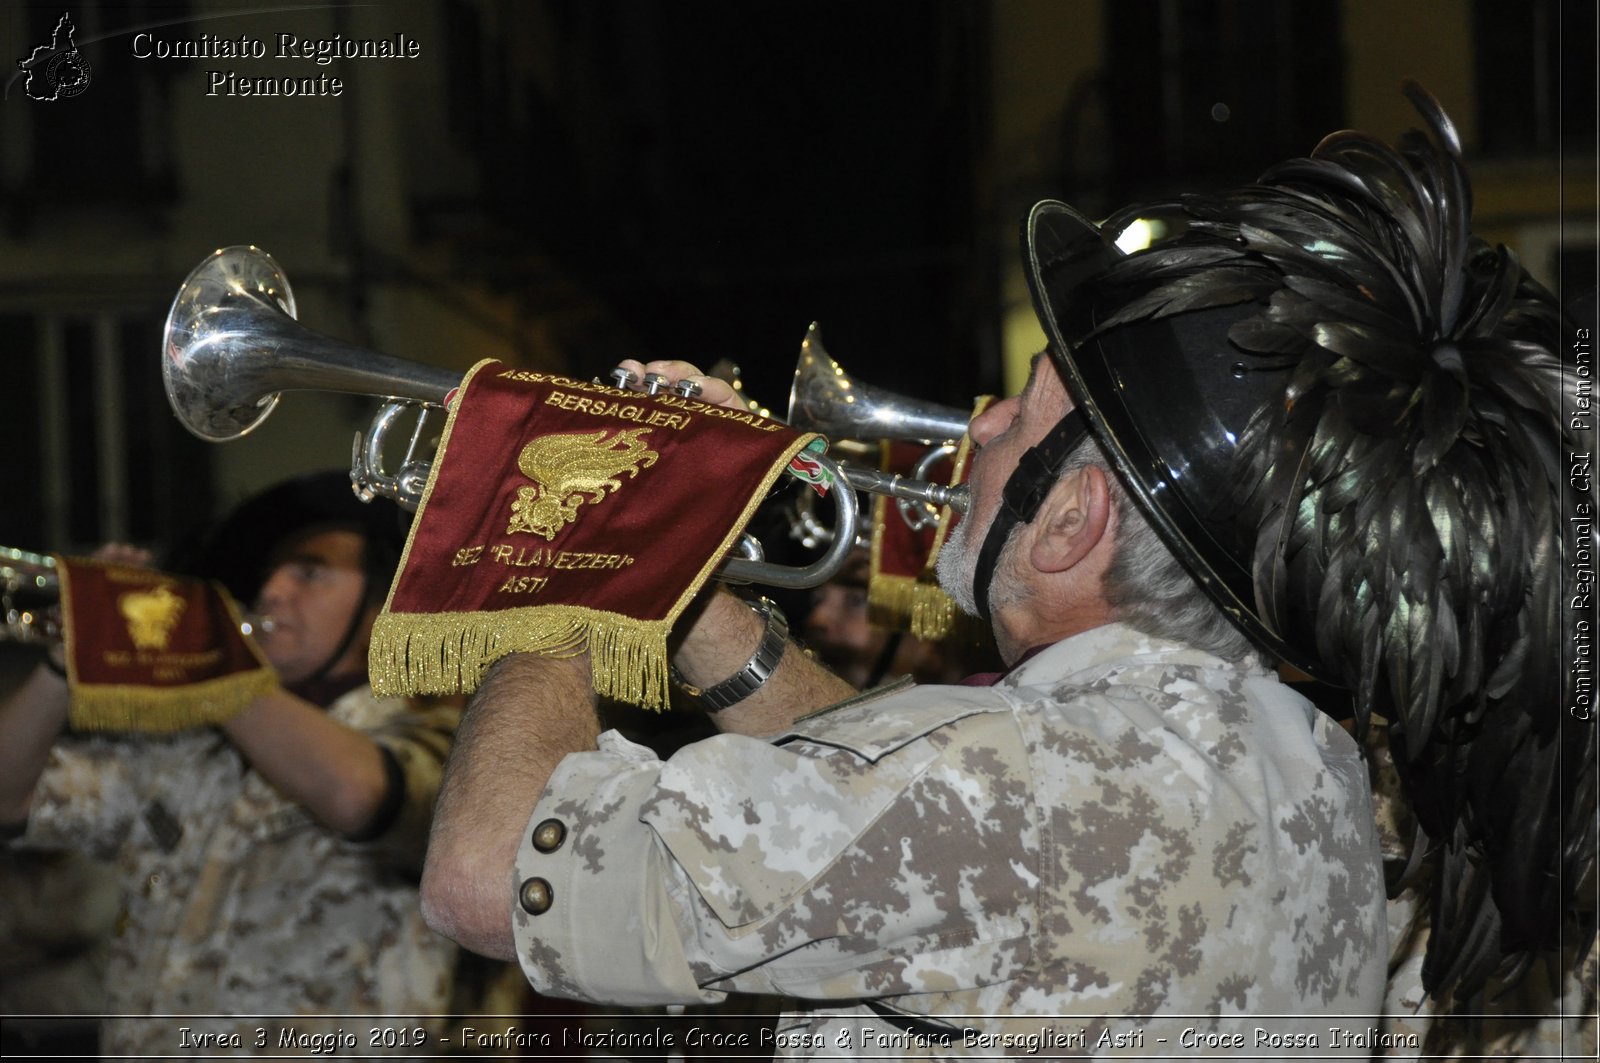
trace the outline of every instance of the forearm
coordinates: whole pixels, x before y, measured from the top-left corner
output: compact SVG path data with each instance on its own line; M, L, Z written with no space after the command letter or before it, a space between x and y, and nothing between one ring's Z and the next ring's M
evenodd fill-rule
M48 760L51 748L64 730L68 717L68 688L65 680L40 664L0 707L0 824L15 825L26 821L38 781Z
M713 718L721 730L752 736L772 735L786 729L797 717L855 694L853 687L804 654L791 642L777 668L760 689L740 702L716 713ZM764 624L760 618L723 588L702 597L698 613L679 629L680 642L674 653L674 664L689 682L702 688L712 686L741 671L762 641ZM641 378L647 373L659 374L672 383L688 380L700 388L700 401L744 410L743 401L725 380L703 375L697 367L684 361L662 360L645 364L624 359L619 365Z
M511 920L515 858L526 823L560 761L570 753L594 749L599 732L587 655L562 660L520 654L504 658L492 668L464 715L447 767L434 820L422 882L422 909L430 926L472 951L507 961L515 956Z
M382 755L373 738L332 718L321 708L280 690L256 699L242 712L222 726L225 733L255 770L288 799L298 803L321 824L349 837L367 828L385 800L388 782Z
M774 673L762 687L745 699L713 715L714 723L724 731L754 736L777 734L788 727L797 717L855 694L855 689L803 652L791 641ZM673 660L688 681L698 686L710 686L727 678L745 666L764 635L764 623L759 615L727 591L720 590L708 595L698 616L686 631Z

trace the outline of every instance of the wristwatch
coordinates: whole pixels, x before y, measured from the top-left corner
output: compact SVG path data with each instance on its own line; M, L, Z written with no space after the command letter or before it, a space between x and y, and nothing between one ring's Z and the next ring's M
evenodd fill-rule
M788 624L785 615L777 605L765 597L743 600L765 619L766 624L762 639L753 655L741 669L728 678L706 688L695 688L674 674L687 694L696 698L708 712L717 712L740 702L761 688L777 668L788 646Z

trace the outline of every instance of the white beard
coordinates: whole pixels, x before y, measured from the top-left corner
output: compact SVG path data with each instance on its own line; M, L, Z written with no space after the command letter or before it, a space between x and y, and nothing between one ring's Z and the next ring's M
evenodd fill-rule
M943 545L936 563L936 573L939 585L962 611L973 616L981 615L975 595L975 578L977 562L988 528L981 537L971 533L974 526L970 521L962 520ZM1017 538L1025 524L1013 526L999 555L989 589L991 616L994 608L1020 599L1023 588L1014 563Z
M936 564L936 574L939 586L965 614L975 616L979 614L974 592L975 550L969 548L969 531L973 524L967 520L961 520L940 549Z

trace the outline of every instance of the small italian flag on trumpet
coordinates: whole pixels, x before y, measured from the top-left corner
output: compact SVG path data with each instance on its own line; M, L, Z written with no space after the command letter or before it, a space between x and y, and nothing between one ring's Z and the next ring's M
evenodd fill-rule
M825 495L833 486L832 478L827 471L815 458L826 453L826 442L819 437L814 439L799 453L790 462L788 471L792 476L809 485L820 495Z

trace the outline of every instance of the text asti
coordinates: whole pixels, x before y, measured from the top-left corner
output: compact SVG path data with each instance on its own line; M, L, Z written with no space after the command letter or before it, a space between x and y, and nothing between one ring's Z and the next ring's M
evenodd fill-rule
M485 560L515 569L540 568L557 571L602 570L616 571L631 566L636 560L632 555L585 551L573 551L541 547L527 547L502 544L483 544L458 549L450 561L453 568L475 565ZM536 594L548 585L548 577L511 571L497 589L499 593Z

